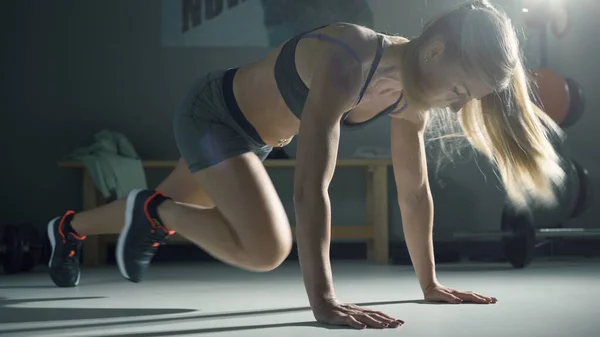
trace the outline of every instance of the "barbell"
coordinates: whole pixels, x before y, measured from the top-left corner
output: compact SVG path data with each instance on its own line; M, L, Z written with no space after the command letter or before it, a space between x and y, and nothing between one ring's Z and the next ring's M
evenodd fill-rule
M15 225L0 225L0 261L6 274L12 274L29 271L39 262L43 254L45 247L43 240L36 228L30 224L19 224Z
M565 209L555 213L551 223L537 219L532 214L516 212L509 207L505 207L502 214L500 231L478 232L456 232L450 235L450 241L468 241L472 240L479 241L500 239L502 243L506 257L515 268L524 268L531 262L535 254L538 239L567 238L600 238L600 229L572 228L536 228L536 222L540 227L560 225L569 219L577 218L590 209L594 195L592 185L587 171L579 162L572 158L565 158L568 169L568 188L563 191L560 197L563 205L567 205Z
M501 239L506 257L512 266L516 268L523 268L530 264L535 254L535 250L539 239L564 238L600 238L600 229L574 228L546 228L536 229L525 219L513 218L511 222L503 222L503 231L475 232L456 232L451 235L453 240L465 241L476 240L474 241L494 240Z
M536 238L560 238L569 237L582 238L589 237L600 238L600 229L572 228L544 228L542 229L534 229L534 234ZM497 232L491 231L489 232L457 232L453 234L452 238L459 240L467 240L472 239L476 240L489 239L505 238L509 239L518 237L519 234L511 232Z

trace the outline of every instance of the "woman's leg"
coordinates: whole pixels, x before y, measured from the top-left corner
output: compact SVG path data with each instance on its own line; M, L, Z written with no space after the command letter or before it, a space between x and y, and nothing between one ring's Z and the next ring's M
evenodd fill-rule
M58 287L72 287L78 284L80 276L79 259L82 246L86 236L102 234L117 234L121 232L125 224L126 202L126 197L96 208L78 213L70 211L63 215L51 220L47 228L48 238L52 247L49 263L51 278ZM184 161L180 160L177 166L159 186L159 190L165 190L174 200L184 203L195 204L199 207L211 208L215 205L205 192L201 189L188 169Z
M193 175L198 183L215 204L215 208L205 209L179 202L167 200L158 207L158 215L167 228L174 230L194 243L213 256L224 262L241 268L258 271L271 270L279 265L289 254L292 244L292 237L289 221L279 197L261 161L251 152L225 160L216 165L198 172Z
M71 225L79 235L86 236L105 234L116 234L120 233L124 225L125 217L126 198L122 198L90 210L87 210L76 214L71 221ZM175 201L187 204L191 206L203 208L214 208L214 203L206 193L200 186L188 169L184 160L180 159L176 167L157 188Z
M212 199L217 207L210 209L204 209L172 200L160 193L148 191L133 191L128 198L125 211L126 221L117 243L116 255L117 263L124 277L134 282L140 282L143 278L156 249L172 231L176 231L221 261L243 269L257 271L269 271L278 266L289 254L292 244L292 235L286 213L273 185L261 161L254 153L249 152L222 161L217 164L195 173L196 182Z
M237 267L254 270L271 270L281 263L287 256L291 247L291 233L287 216L274 187L261 161L252 152L226 160L194 174L190 173L184 161L181 160L175 170L156 188L172 199L161 204L158 209L158 214L166 228L175 231L218 259ZM121 232L125 218L126 199L123 198L97 208L76 214L71 222L73 229L80 235L84 236Z
M156 210L167 229L174 230L218 259L231 265L248 270L259 271L268 271L278 266L290 253L292 242L289 221L279 198L261 161L251 152L226 160L214 166L193 174L190 173L185 162L181 159L176 169L156 188L172 199L164 202ZM81 245L82 241L77 239L84 236L111 233L120 233L124 226L126 209L126 198L93 209L72 215L65 215L65 238L74 245ZM65 270L65 263L57 263L53 271L51 260L51 276L58 286L73 286L79 283L79 271L76 265L69 270ZM136 270L140 281L144 271ZM57 228L60 219L56 218L53 228ZM74 235L69 235L71 229Z

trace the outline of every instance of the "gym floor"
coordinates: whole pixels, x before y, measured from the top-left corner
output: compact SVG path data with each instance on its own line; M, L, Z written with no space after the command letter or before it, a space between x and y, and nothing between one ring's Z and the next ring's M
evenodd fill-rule
M500 299L496 305L443 305L422 303L420 291L411 266L379 266L364 262L332 261L338 298L377 309L406 321L400 329L359 331L321 326L315 323L307 304L297 262L287 262L277 270L263 274L246 272L216 263L202 263L179 265L157 263L153 265L147 280L139 285L123 280L115 266L84 270L79 288L56 289L43 269L12 276L0 275L0 335L5 336L216 336L438 336L545 336L599 336L600 259L555 259L550 260L536 259L527 269L517 270L505 264L481 264L465 263L438 266L438 278L447 286L476 291Z

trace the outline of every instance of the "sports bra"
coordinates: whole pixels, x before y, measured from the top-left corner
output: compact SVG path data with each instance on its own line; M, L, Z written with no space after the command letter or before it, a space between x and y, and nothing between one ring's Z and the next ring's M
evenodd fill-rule
M313 31L326 27L322 26L294 36L283 45L274 65L274 74L278 89L284 101L290 110L300 119L306 101L309 93L309 89L304 83L298 74L295 62L295 53L298 42L303 38L314 38L338 44L347 51L360 62L359 58L355 51L342 41L319 33L313 33ZM397 109L398 104L403 100L403 92L396 102L384 109L371 119L358 123L349 123L345 121L350 111L344 112L341 120L341 124L346 127L362 127L384 115L394 112L394 114L402 112L407 106L407 101L401 108ZM362 99L378 66L382 56L383 46L383 36L378 33L378 43L376 53L366 80L359 95L358 104Z

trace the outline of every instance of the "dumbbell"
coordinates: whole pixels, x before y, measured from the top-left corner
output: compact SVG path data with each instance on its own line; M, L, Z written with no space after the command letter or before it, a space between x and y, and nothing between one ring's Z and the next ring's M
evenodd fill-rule
M6 274L12 274L29 271L40 261L44 247L43 241L35 227L30 224L18 224L16 225L0 225L0 261Z

